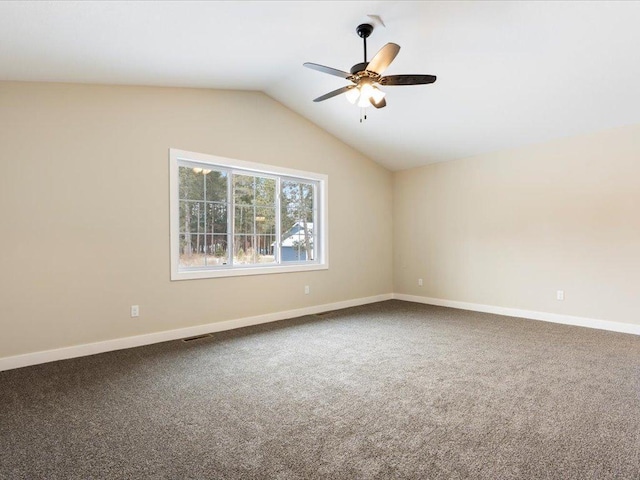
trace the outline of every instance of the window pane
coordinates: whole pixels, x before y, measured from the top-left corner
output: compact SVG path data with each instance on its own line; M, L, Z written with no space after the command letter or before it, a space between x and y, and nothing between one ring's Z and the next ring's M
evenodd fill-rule
M207 245L206 264L209 266L213 266L226 265L228 262L228 248L227 235L222 235L216 234L214 235L207 235Z
M204 221L205 211L203 202L185 201L180 201L180 223L179 227L181 233L204 233Z
M302 222L298 223L284 235L282 243L282 262L293 261L309 261L314 260L314 237L312 229L312 224Z
M255 177L251 176L241 175L233 175L233 189L234 201L236 205L253 205L255 198Z
M254 235L234 235L234 264L238 265L247 264L252 264L256 263L254 252L254 242L253 244Z
M253 234L254 232L255 223L254 206L235 206L234 231L235 234Z
M275 234L276 230L276 216L275 207L256 207L256 233L261 234Z
M256 207L256 246L258 257L258 263L264 263L275 262L275 257L276 227L276 211L275 207Z
M257 259L258 263L271 263L275 262L275 246L276 238L275 234L264 234L260 235L256 235L256 245Z
M281 212L283 223L283 233L298 222L305 220L309 223L313 223L314 191L314 185L306 183L289 181L282 181L282 195Z
M216 203L206 203L206 221L205 225L206 233L211 234L226 234L228 229L227 216L227 208L226 204Z
M282 262L295 261L313 261L315 256L314 227L313 223L314 213L314 184L310 183L293 181L282 181L281 205L282 245L281 254Z
M256 234L252 235L234 235L234 265L244 265L267 264L275 262L274 247L275 249L275 235L269 234Z
M205 239L203 234L184 234L180 236L180 267L200 267L205 265L205 257L204 253L205 247Z
M270 206L275 205L275 191L276 183L275 179L260 177L255 177L255 201L256 205L266 205Z
M227 174L228 173L214 170L210 170L206 175L206 179L205 183L206 189L206 200L208 201L227 202L227 191L228 187L227 182ZM203 170L205 173L207 170Z
M179 191L180 199L199 200L204 200L204 177L201 172L197 173L193 167L179 166Z

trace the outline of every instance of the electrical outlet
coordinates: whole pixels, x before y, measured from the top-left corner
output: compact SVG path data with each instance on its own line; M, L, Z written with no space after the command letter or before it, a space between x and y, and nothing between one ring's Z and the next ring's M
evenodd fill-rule
M418 280L418 286L423 286L423 280L424 279L420 278Z
M130 310L130 314L132 318L135 317L139 317L139 305L132 305Z
M557 300L559 301L563 301L564 299L564 291L562 290L558 290L557 293Z
M305 285L304 290L304 292L307 296L310 292L310 287L309 285Z

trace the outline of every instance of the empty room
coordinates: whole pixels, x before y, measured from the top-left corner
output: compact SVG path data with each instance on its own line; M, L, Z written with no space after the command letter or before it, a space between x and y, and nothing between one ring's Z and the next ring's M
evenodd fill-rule
M0 266L0 480L39 479L640 479L640 1L300 1L0 1Z

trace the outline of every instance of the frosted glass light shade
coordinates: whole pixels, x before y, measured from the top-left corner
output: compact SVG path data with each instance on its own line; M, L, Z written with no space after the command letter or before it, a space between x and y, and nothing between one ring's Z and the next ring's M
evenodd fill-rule
M345 96L350 103L355 104L361 108L366 108L370 106L372 99L375 104L380 103L385 96L385 93L372 83L364 81L358 87L352 88L345 93Z
M357 103L358 107L363 108L370 106L369 96L362 94L361 94Z
M385 92L382 91L376 87L373 87L371 95L371 97L377 105L385 96Z
M367 100L370 98L374 90L373 84L369 83L363 83L360 88L361 92L361 96L363 96L367 98Z
M354 88L353 88L346 92L345 96L350 103L355 104L358 99L360 95L360 91L358 87Z
M364 108L369 107L370 103L371 94L373 89L372 85L369 83L362 83L360 87L360 92L361 92L358 104L359 107Z

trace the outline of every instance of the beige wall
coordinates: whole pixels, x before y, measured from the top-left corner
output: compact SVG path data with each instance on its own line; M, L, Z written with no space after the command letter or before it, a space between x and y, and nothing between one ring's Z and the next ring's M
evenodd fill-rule
M0 357L106 340L370 296L392 292L391 228L392 174L262 93L185 89L22 83L0 83L0 219L0 265L3 271L0 292ZM326 271L170 282L168 151L169 147L323 173L329 175L330 269ZM140 304L141 318L130 319L129 306ZM311 285L311 295L304 295L304 284Z
M398 172L394 175L394 288L397 293L640 324L640 126L631 126L531 147L444 163ZM565 301L556 301L556 290L565 290ZM424 287L417 287L417 278L424 278Z

